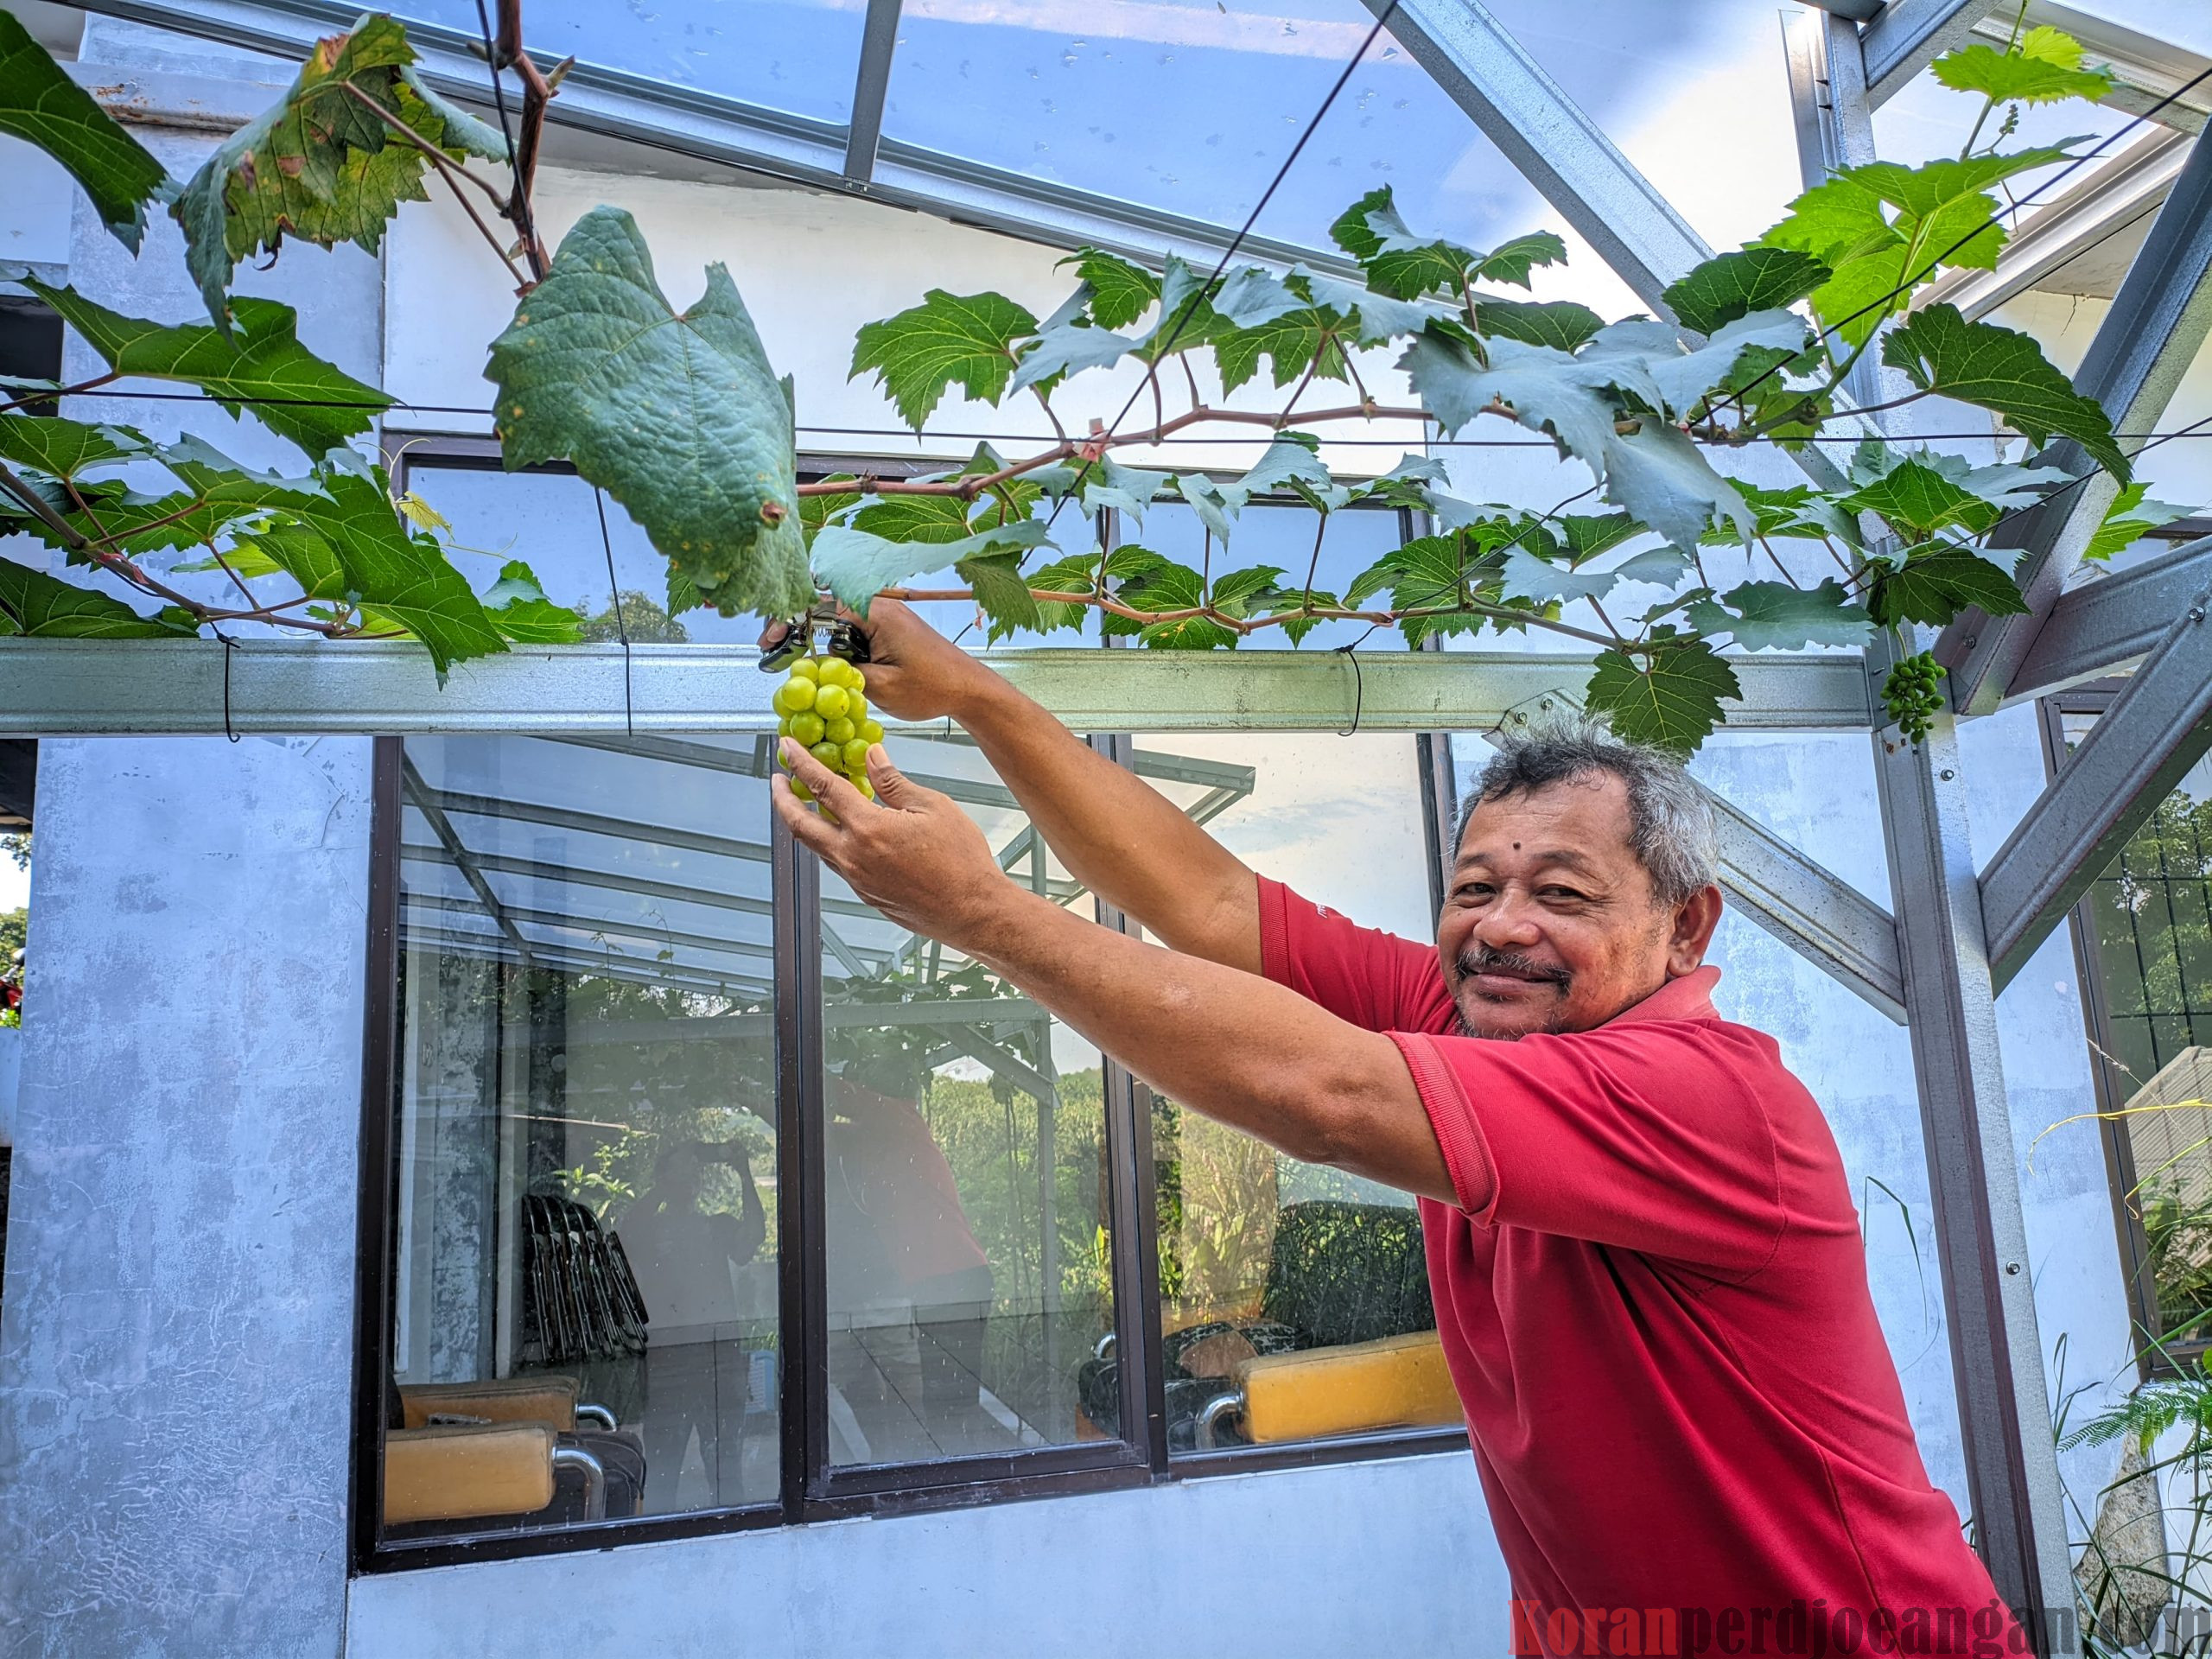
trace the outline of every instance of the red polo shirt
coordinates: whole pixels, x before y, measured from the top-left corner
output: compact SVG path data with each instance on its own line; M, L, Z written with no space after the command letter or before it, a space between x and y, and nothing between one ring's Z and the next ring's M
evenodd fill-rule
M1434 947L1360 927L1263 878L1259 885L1265 973L1354 1024L1390 1035L1403 1053L1459 1192L1491 1195L1481 1208L1420 1201L1441 1344L1465 1407L1484 1491L1514 1585L1519 1649L1607 1653L1618 1610L1681 1609L1681 1652L1694 1652L1702 1618L1713 1652L1814 1652L1805 1621L1824 1611L1833 1652L1853 1627L1867 1644L1880 1609L1899 1622L1889 1652L2021 1652L1950 1501L1929 1482L1868 1287L1859 1224L1837 1148L1819 1109L1764 1033L1719 1019L1708 1000L1719 970L1703 967L1591 1032L1495 1041L1461 1037ZM1605 1632L1589 1642L1589 1611L1605 1609ZM1726 1640L1740 1611L1742 1645Z

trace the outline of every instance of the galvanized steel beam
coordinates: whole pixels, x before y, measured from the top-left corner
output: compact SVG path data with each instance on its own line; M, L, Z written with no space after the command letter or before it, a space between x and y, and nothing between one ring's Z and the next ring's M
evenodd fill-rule
M858 61L843 170L846 179L863 185L873 178L881 133L884 111L901 12L901 0L868 0Z
M1863 54L1858 29L1848 18L1859 13L1840 15L1834 10L1801 9L1782 14L1787 73L1804 188L1809 190L1825 181L1832 172L1875 161L1876 152L1866 104Z
M849 128L581 62L564 80L548 116L553 124L961 222L1035 243L1071 249L1089 243L1154 263L1170 250L1217 255L1230 246L1235 230L890 140L878 142L872 175L863 182L848 177ZM297 60L323 35L349 29L359 8L332 0L86 0L87 9ZM488 71L469 48L471 33L410 20L408 35L419 52L418 72L440 92L480 106L488 97ZM1243 241L1239 251L1259 262L1284 264L1300 261L1350 276L1357 269L1336 249L1306 247L1255 235Z
M1945 712L1916 749L1877 732L1873 742L1907 1016L1929 1168L1934 1224L1977 1544L2002 1599L2022 1615L2036 1654L2052 1652L2042 1612L2074 1607L2063 1491L2058 1477L2008 1103L1954 718ZM1894 658L1885 641L1866 656L1870 688L1877 688Z
M2073 381L2076 390L2102 404L2117 432L2139 435L2154 425L2212 327L2212 146L2195 143ZM2118 483L2069 442L2054 448L2053 462L2090 476L2020 516L1999 544L2022 550L2017 576L2029 608L2025 614L1996 617L1970 609L1943 631L1936 650L1949 671L1952 703L1963 714L1983 714L1999 707L2118 491ZM2124 449L2140 448L2140 435L2120 440Z
M1936 57L1965 42L1977 23L1996 0L1892 0L1862 30L1869 105L1878 106L1897 93Z
M2008 702L2023 701L2133 667L2161 640L2175 620L2195 603L2212 571L2212 536L2183 544L2118 572L2080 583L2063 594L2009 687Z
M2160 641L2082 741L2055 779L2023 817L1980 876L1980 887L1995 981L2001 988L2212 744L2212 582L2200 566L2198 589L2171 621Z
M1658 315L1669 315L1660 296L1665 288L1711 255L1708 246L1478 0L1401 0L1389 15L1389 31L1516 168ZM1389 0L1367 0L1370 10L1382 16Z
M626 712L624 650L618 644L525 647L457 665L442 690L419 646L398 642L245 641L228 650L214 640L50 640L18 638L0 642L0 736L222 734L235 733L429 734L469 733L565 735L772 731L772 677L759 673L752 648L692 644L633 645ZM1160 653L1080 648L985 652L977 655L1077 731L1330 730L1489 730L1515 705L1587 682L1591 659L1579 655L1465 652L1343 653L1255 651ZM1732 659L1745 696L1727 710L1732 727L1758 729L1866 729L1871 709L1854 659L1844 655L1760 653Z
M1703 792L1714 812L1722 884L1727 896L1755 922L1892 1020L1905 1021L1904 988L1895 921L1887 911L1752 819L1717 792L1707 788Z

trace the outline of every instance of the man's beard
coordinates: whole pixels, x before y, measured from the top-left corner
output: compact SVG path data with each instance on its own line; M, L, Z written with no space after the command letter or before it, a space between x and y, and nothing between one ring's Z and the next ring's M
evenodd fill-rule
M1541 1025L1526 1029L1555 1034L1567 1031L1566 995L1573 976L1568 969L1541 963L1519 953L1497 950L1479 944L1470 944L1459 957L1456 963L1463 987L1472 976L1487 972L1500 971L1556 987L1559 995L1548 1016ZM1461 1033L1480 1039L1488 1036L1468 1019L1456 995L1454 1003Z

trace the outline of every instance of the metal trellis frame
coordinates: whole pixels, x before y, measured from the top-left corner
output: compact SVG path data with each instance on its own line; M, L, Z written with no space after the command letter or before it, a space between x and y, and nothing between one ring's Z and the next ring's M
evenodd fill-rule
M2075 390L2103 404L2116 432L2142 432L2158 418L2212 328L2212 145L2191 141L2190 151L2074 378ZM2025 513L2004 533L2004 544L2023 550L2017 577L2028 607L2024 614L1993 617L1977 609L1967 611L1944 630L1935 651L1949 672L1953 705L1967 714L1996 709L2119 491L2119 483L2069 441L2053 448L2050 462L2091 476ZM2122 440L2122 448L2139 447L2140 441Z

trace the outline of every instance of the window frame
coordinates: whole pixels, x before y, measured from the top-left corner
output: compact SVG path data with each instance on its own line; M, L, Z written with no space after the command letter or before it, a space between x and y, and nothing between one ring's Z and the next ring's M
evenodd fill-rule
M2092 1078L2120 1257L2125 1279L2139 1380L2173 1375L2212 1350L2212 1333L2172 1344L2161 1353L2163 1344L2155 1279L2139 1210L2126 1198L2139 1181L2126 1121L2115 1115L2126 1104L2104 1055L2116 1049L2111 1013L2102 976L2092 887L2068 913L2068 928L2081 995ZM2067 716L2101 717L2126 682L2108 677L2051 694L2038 702L2047 779L2055 778L2068 759L2064 725Z
M824 1178L820 866L777 822L771 828L777 1110L779 1491L774 1502L533 1529L391 1541L380 1537L382 1440L389 1382L399 1200L394 1150L398 1031L397 965L404 738L374 739L357 1264L354 1411L348 1500L353 1573L369 1574L563 1553L864 1516L900 1514L1146 1486L1174 1480L1468 1450L1464 1427L1421 1428L1169 1456L1149 1090L1109 1057L1101 1063L1122 1432L1118 1437L992 1455L893 1464L837 1465L829 1460L827 1255L822 1184ZM410 487L415 466L496 471L502 464L493 439L386 434L385 457L397 486ZM1447 737L1414 734L1426 842L1441 850L1450 836L1452 771ZM854 470L893 476L944 467L944 461L805 454L802 471ZM1135 739L1128 734L1094 734L1085 741L1123 767L1134 767ZM1094 912L1102 925L1132 934L1135 925L1094 894ZM1399 513L1402 540L1423 531L1410 513L1385 507ZM1441 868L1428 873L1432 913L1442 888ZM1110 509L1100 528L1110 546L1121 539ZM524 470L570 474L558 462Z

